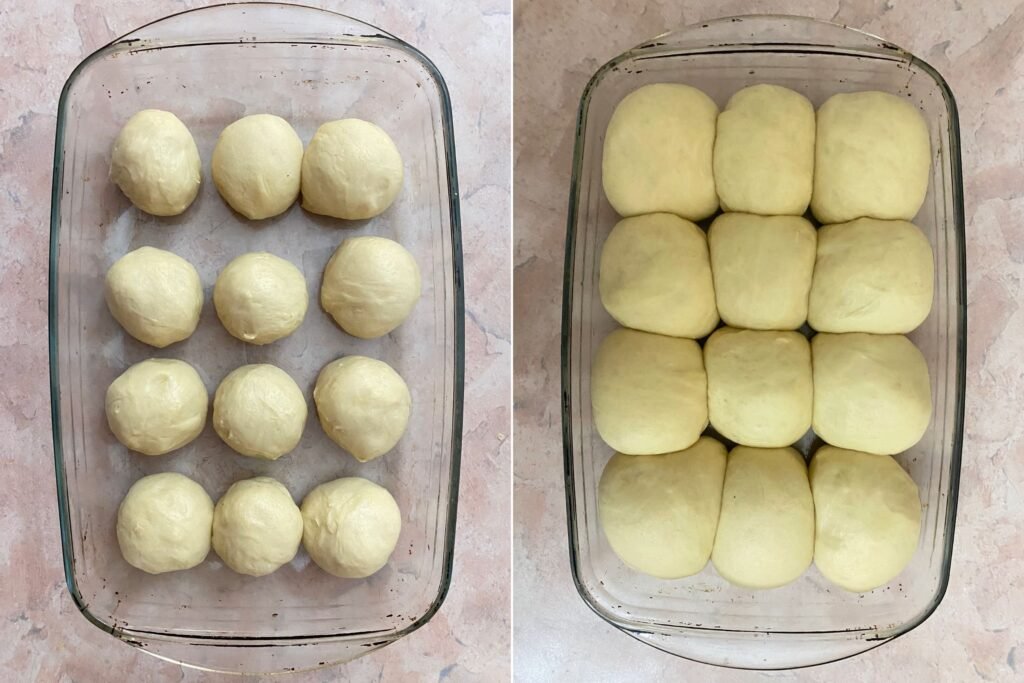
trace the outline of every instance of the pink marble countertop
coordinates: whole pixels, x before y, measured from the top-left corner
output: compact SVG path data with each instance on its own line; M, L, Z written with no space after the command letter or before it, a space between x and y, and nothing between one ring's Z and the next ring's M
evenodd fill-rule
M750 0L656 3L629 0L569 2L537 0L515 3L514 244L515 390L514 679L525 682L655 680L737 681L764 678L828 681L1024 681L1024 420L1020 419L1024 382L1021 369L1024 314L1019 310L1024 274L1024 1L970 2L955 0L754 2ZM853 659L809 670L760 674L714 668L673 657L635 641L602 621L581 601L571 581L566 538L561 440L559 339L564 236L576 106L587 80L603 63L628 48L665 31L720 16L769 12L809 15L878 34L924 58L947 79L958 101L962 135L968 243L969 342L966 433L952 577L943 603L923 625L895 641Z
M0 331L3 340L0 368L0 626L0 681L209 680L209 676L152 658L104 634L78 614L63 581L50 430L46 321L49 200L57 99L66 77L86 55L146 22L206 3L166 0L95 3L44 0L38 3L4 3L0 10ZM462 476L453 584L444 605L429 623L405 639L345 666L292 676L288 680L476 681L509 679L509 535L510 417L509 188L510 75L508 67L511 27L508 0L485 0L468 5L452 1L386 3L358 0L341 3L308 2L379 25L418 47L438 65L452 93L461 188L466 294L466 380Z

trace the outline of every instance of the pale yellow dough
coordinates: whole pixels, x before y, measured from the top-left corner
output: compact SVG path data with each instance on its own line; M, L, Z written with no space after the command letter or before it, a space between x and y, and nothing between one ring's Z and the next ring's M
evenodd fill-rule
M304 395L293 379L281 369L269 364L251 364L238 368L227 375L218 387L214 397L213 422L217 434L235 451L246 456L275 460L296 447L302 435L307 416L307 407Z
M252 576L263 576L271 573L292 560L297 553L303 534L303 518L289 491L280 483L271 477L256 477L234 483L220 499L214 508L212 532L212 547L226 565L236 572Z
M289 123L280 117L268 114L257 114L244 117L227 126L221 133L214 149L211 164L212 177L220 194L233 209L247 218L257 220L269 218L283 213L296 201L300 188L303 151L302 141Z
M267 344L290 335L302 324L308 305L308 295L305 279L300 270L289 261L265 252L256 252L242 255L232 260L219 274L214 289L213 298L218 317L231 335L243 341L258 345Z

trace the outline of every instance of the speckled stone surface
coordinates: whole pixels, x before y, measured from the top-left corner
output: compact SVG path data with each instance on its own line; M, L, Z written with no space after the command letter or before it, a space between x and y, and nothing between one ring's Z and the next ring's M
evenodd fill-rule
M1024 4L1020 0L970 3L956 0L755 2L749 1L646 3L633 1L568 3L538 0L515 5L514 152L515 393L514 666L516 681L735 681L761 678L825 681L1024 681L1024 422L1020 418L1024 387L1021 342L1024 337L1024 314L1019 309L1024 277ZM912 633L849 661L801 671L760 674L719 669L678 659L641 644L604 623L579 599L570 577L563 496L559 385L559 338L564 234L576 104L589 77L609 58L664 31L711 18L755 12L801 14L834 21L880 35L924 58L946 78L955 94L961 119L968 242L969 343L966 433L953 570L947 595L935 614Z

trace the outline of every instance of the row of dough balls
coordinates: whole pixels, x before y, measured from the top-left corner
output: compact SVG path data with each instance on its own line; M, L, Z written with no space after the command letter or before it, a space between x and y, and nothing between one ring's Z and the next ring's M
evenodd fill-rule
M688 85L662 83L644 86L626 96L615 108L605 135L602 168L604 192L613 208L623 217L666 211L694 221L711 216L718 209L767 215L802 215L809 206L820 223L843 223L861 217L912 220L926 197L931 159L928 127L919 111L905 99L883 92L871 91L832 95L817 111L806 97L784 87L764 84L747 87L734 94L722 113L706 94Z
M710 437L703 437L688 449L663 455L614 455L605 467L599 485L599 518L612 550L632 569L660 578L675 579L700 573L710 558L719 574L734 585L759 589L780 587L798 578L813 562L828 580L848 591L865 592L888 583L906 567L917 549L921 522L921 505L916 484L892 457L823 446L812 457L809 471L801 455L792 448L765 449L736 446L727 456L725 446Z
M876 454L897 454L920 442L929 424L932 410L929 374L925 358L909 339L901 335L841 334L818 333L809 341L798 332L743 330L725 327L710 335L702 350L696 341L625 329L614 330L599 346L592 365L591 392L594 425L602 439L614 450L629 454L656 454L684 450L696 442L709 423L723 437L741 445L768 448L790 446L811 430L829 445Z
M602 303L615 320L626 327L672 336L702 338L716 328L720 317L730 326L752 329L797 329L807 322L815 330L834 333L865 332L880 334L906 334L920 325L930 313L933 297L933 253L929 241L919 228L907 221L866 218L816 228L800 216L761 216L743 213L724 213L715 219L706 234L694 223L665 212L622 219L612 230L602 248L599 273L599 290Z
M153 575L192 568L204 561L211 547L227 566L241 574L264 577L294 559L301 542L315 563L328 573L343 578L365 578L385 566L396 545L401 529L401 512L392 495L381 486L360 477L341 478L316 486L297 507L289 491L278 480L263 476L235 482L215 505L202 486L180 473L160 473L141 478L133 484L118 508L116 531L121 554L129 564Z
M302 207L313 213L349 220L372 218L387 209L396 198L403 182L403 165L399 151L387 133L373 123L358 119L336 120L320 125L306 149L297 133L286 120L266 113L243 117L227 126L221 133L213 151L211 171L218 192L233 209L249 219L260 220L284 213L302 193ZM133 115L120 130L112 148L110 177L138 209L154 215L171 216L183 213L196 198L201 181L201 162L197 146L188 128L173 113L148 108Z
M208 393L197 371L188 363L175 359L148 359L130 367L109 385L104 406L109 427L118 440L130 450L152 456L163 455L186 445L199 436L205 426L208 409ZM363 463L389 452L404 435L411 412L411 397L404 379L384 361L361 356L346 356L327 364L319 373L313 393L320 423L328 437ZM234 370L223 379L214 395L212 420L217 435L240 455L276 461L299 444L307 418L306 398L294 380L280 368L269 364L248 364Z

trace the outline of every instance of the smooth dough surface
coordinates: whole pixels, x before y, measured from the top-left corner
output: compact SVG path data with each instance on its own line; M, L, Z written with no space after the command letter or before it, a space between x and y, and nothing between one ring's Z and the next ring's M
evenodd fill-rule
M779 587L797 579L811 564L814 548L815 514L806 465L802 456L792 448L765 449L737 446L729 453L725 476L721 510L712 558L716 571L731 583L744 587L762 589Z
M815 263L816 232L811 223L799 216L773 216L767 217L741 213L727 213L716 217L709 230L708 239L717 308L723 320L730 326L763 330L796 330L807 320L809 292Z
M214 507L213 502L202 486L185 476L173 471L145 476L134 483L119 506L117 517L116 534L122 555L129 564L151 574L155 574L192 568L204 560L210 549Z
M923 117L907 98L876 91L832 95L818 110L813 194L811 208L816 218L826 224L846 222L860 217L912 220L922 205L928 189L931 160L929 133Z
M158 216L173 216L183 213L197 196L201 181L201 162L196 144L188 128L172 113L159 110L147 109L134 114L124 125L114 142L111 156L110 177L135 206L147 213Z
M600 523L611 548L622 561L634 570L660 578L675 579L701 572L711 555L718 523L726 461L726 451L723 445L710 437L702 437L687 450L660 455L635 455L615 454L605 467L599 483L598 498Z
M263 576L271 573L294 558L302 539L304 518L288 491L281 483L270 477L256 477L234 483L220 499L214 509L212 533L212 546L219 557L235 572L252 576Z
M304 320L308 305L308 293L302 272L290 262L267 252L255 252L236 257L219 274L214 289L213 298L218 317L231 335L245 342L260 345L270 343L287 336L296 330Z
M723 211L771 215L801 215L807 210L811 197L814 166L815 111L809 100L798 92L776 85L760 84L744 88L734 94L718 117L714 151L714 178Z
M235 369L222 380L214 395L213 422L217 434L233 449L243 455L271 460L275 460L296 447L302 435L307 416L307 407L304 395L293 379L284 370L269 364L250 364Z
M719 208L712 168L712 159L718 109L714 102L698 89L680 84L661 83L644 86L627 95L614 110L605 134L602 165L603 187L608 201L621 217L660 212L673 213L694 222L712 215Z
M129 449L148 455L161 455L182 447L192 441L201 433L207 417L208 395L202 380L194 368L184 361L173 359L148 359L130 367L110 384L106 392L105 409L108 423L116 438Z
M188 261L170 252L146 246L124 255L111 266L105 277L105 300L112 315L130 335L142 342L161 349L189 337L197 327L203 303L203 287L197 271Z
M892 457L823 446L814 456L810 465L810 481L816 513L814 563L829 581L848 591L865 592L886 584L898 575L909 563L917 549L921 523L921 505L918 488L910 476Z
M601 438L616 451L629 454L656 454L682 450L694 444L708 423L707 382L700 347L694 340L670 337L619 328L604 339L594 358L591 376L591 396L594 424Z
M212 177L220 194L233 209L247 218L257 220L273 217L286 211L297 199L300 188L303 151L302 141L289 123L280 117L268 114L257 114L244 117L228 125L221 133L214 149L211 164Z
M812 340L814 391L813 430L825 441L834 446L878 454L896 454L911 448L923 437L931 418L931 392L928 368L924 357L912 342L902 335L875 335L859 333L838 334L818 333Z
M303 545L316 564L334 576L349 578L363 578L376 573L387 563L397 543L401 529L401 512L394 497L384 488L363 478L351 477L337 479L320 485L311 491L302 502L301 511L304 524Z
M862 218L848 223L823 226L818 232L817 257L809 299L808 322L815 330L827 332L867 332L879 334L907 333L918 327L927 317L932 307L934 269L932 248L926 236L913 223Z

